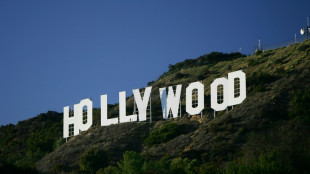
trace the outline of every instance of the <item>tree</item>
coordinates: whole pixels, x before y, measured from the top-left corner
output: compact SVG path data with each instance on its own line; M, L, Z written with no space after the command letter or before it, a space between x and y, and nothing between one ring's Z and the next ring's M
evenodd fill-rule
M108 166L108 156L106 152L98 148L92 148L84 153L82 156L80 160L80 167L82 171L85 171L90 173L94 173L101 168L104 168Z
M122 173L131 174L138 174L142 172L142 168L144 161L144 157L140 154L136 152L132 151L126 151L123 155L123 160L117 163L122 172Z

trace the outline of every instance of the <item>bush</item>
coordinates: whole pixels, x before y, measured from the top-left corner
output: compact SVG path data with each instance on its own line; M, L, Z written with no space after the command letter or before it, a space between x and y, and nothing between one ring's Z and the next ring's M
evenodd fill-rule
M256 159L252 162L247 160L241 161L234 161L227 166L225 172L227 174L249 174L247 173L256 174L278 174L293 173L290 167L285 164L280 162L282 160L278 159L278 155L275 152L271 152L270 154L264 154L260 155L258 159Z
M142 173L142 169L141 171L144 161L144 157L140 154L136 152L132 151L126 151L123 155L123 160L117 163L118 166L122 172L122 173L131 174L137 174Z
M123 155L123 160L117 163L119 168L108 166L110 167L103 169L105 170L101 169L96 173L112 173L118 174L116 173L137 174L142 173L163 174L167 173L183 174L181 173L188 174L192 174L199 173L199 164L197 160L196 159L192 160L185 158L184 159L179 157L172 160L173 161L170 160L166 157L164 157L159 160L146 160L145 157L138 153L133 151L126 151Z
M171 162L168 158L164 157L159 160L152 161L154 160L146 161L144 162L142 170L143 170L143 173L147 173L160 174L169 173L170 164Z
M188 174L193 174L198 173L199 165L198 161L196 159L192 160L191 160L187 158L181 159L183 158L178 157L178 158L173 159L170 166L170 169L169 173L173 173L177 174L181 173Z
M257 84L259 85L255 86L254 91L257 92L261 92L265 91L265 85L261 84Z
M298 91L293 93L293 96L290 103L291 103L292 110L290 111L289 115L290 117L294 117L302 121L307 121L305 122L310 123L310 101L310 88L304 91Z
M147 83L147 86L151 86L155 81L151 81Z
M284 69L282 68L277 68L276 71L277 74L285 74L286 73Z
M68 166L62 165L57 165L53 167L52 170L53 173L63 173L67 171L69 171L67 167Z
M19 173L31 173L36 174L34 173L39 173L35 168L27 167L19 167L13 164L11 164L4 162L5 163L0 162L0 173L6 174L6 173L10 174L10 173L14 174Z
M65 138L61 138L59 139L54 142L53 149L55 150L56 149L66 142L66 139Z
M199 173L204 174L223 174L223 171L217 166L211 162L207 162L209 163L206 163L200 166L199 171Z
M80 169L83 171L91 173L94 173L101 168L106 168L104 167L108 166L108 157L106 152L100 149L96 148L92 148L84 153L81 157L79 164L80 164Z
M259 55L263 53L263 51L261 50L256 50L255 53L255 55Z
M104 168L102 168L97 171L96 174L121 174L121 172L117 167L113 166L109 166L103 169Z
M180 125L175 124L175 123L170 122L168 123L167 123L158 130L156 130L150 133L149 137L147 137L144 141L148 147L149 146L154 145L166 142L170 140L183 133Z
M254 66L258 64L258 60L257 60L253 58L249 59L248 60L248 66Z
M298 51L306 51L310 46L310 45L306 44L304 44L298 47Z
M188 74L184 74L179 72L175 74L175 78L178 79L180 79L188 77Z
M255 73L251 76L248 78L247 79L247 83L254 88L254 91L259 92L264 91L265 89L265 85L272 82L276 79L276 77L270 74L263 72L258 72L260 73Z
M201 74L197 75L197 80L200 81L204 80L206 77L206 75L204 74Z

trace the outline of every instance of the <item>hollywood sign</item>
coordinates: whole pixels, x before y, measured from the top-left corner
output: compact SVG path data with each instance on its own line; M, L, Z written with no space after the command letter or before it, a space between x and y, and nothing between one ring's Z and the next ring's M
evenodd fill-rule
M215 111L220 111L224 110L228 107L242 103L246 96L246 74L240 70L234 72L228 73L228 78L223 77L215 79L211 84L211 108ZM101 95L101 126L110 126L108 125L136 121L146 121L147 117L147 109L150 99L152 87L151 86L145 88L143 97L141 94L139 89L133 89L134 100L138 110L138 114L126 115L126 91L119 92L119 118L108 118L107 99L107 95ZM92 116L93 102L89 99L82 99L79 104L75 104L73 110L69 110L69 106L64 107L63 117L64 115L63 128L63 137L65 138L77 135L82 131L88 130L92 124ZM182 84L176 86L175 92L172 86L162 88L159 88L163 117L164 119L168 119L169 112L171 112L173 117L179 117L179 111L181 94ZM186 112L190 115L196 115L201 113L204 108L204 85L200 82L193 82L195 83L190 83L186 89ZM197 106L193 107L193 90L196 90L198 95L197 102ZM223 93L219 102L218 98L218 92ZM84 108L87 108L85 116L83 113Z

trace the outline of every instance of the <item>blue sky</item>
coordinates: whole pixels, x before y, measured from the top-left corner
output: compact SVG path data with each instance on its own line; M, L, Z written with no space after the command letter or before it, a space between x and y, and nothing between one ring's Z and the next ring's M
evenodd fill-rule
M263 44L267 45L293 39L296 32L299 36L299 28L306 26L306 17L310 15L310 1L200 1L168 0L146 1L80 1L72 0L60 1L56 0L50 1L29 0L25 1L3 0L0 3L0 112L0 125L4 125L27 119L49 110L55 110L61 113L64 106L76 104L82 99L92 97L95 107L100 107L100 94L108 94L108 103L118 102L118 91L126 91L128 95L132 95L132 89L145 87L148 81L156 80L163 72L168 71L168 65L215 51L228 52L236 52L241 48L243 53L250 55L261 36Z

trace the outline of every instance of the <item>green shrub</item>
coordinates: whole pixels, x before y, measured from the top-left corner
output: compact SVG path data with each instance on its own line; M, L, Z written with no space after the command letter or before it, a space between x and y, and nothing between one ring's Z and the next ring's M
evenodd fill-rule
M257 59L251 58L252 59L248 59L248 66L254 66L258 64L259 63Z
M120 169L114 166L109 166L103 169L104 168L102 168L97 171L96 174L121 174L121 173Z
M307 121L305 122L310 123L310 88L304 91L298 91L293 93L293 96L290 103L292 108L289 114L289 116L293 118L294 117L302 121Z
M143 170L143 173L147 173L160 174L169 173L170 164L171 162L168 158L164 157L159 160L154 160L146 161L144 162L142 170Z
M147 86L151 86L155 81L151 81L147 83Z
M285 68L280 67L282 68L277 68L276 71L277 74L285 74L286 73L284 69Z
M198 161L196 159L192 160L191 160L187 158L181 159L183 158L178 157L178 158L173 159L170 165L170 168L169 173L173 173L178 174L182 173L187 174L193 174L198 173L199 165Z
M257 92L261 92L265 91L265 85L261 84L259 84L255 86L254 91Z
M142 173L142 170L141 170L145 160L144 161L144 157L140 154L136 152L132 151L126 151L123 155L123 160L117 163L118 166L122 172L122 173L131 174L137 174Z
M264 154L260 155L258 159L255 159L252 163L252 161L245 160L241 161L234 161L227 166L225 172L225 174L249 174L247 173L256 174L278 174L293 173L291 168L285 164L280 162L282 160L278 159L278 155L275 152L271 152L270 154Z
M202 174L223 174L223 171L217 166L211 162L207 162L209 163L206 163L200 166L199 169L199 173Z
M263 51L261 50L256 50L255 53L255 55L259 55L263 53Z
M179 73L176 73L174 77L177 79L180 79L188 77L188 74L186 74L178 72Z
M66 142L65 138L61 138L59 139L54 142L53 149L55 150L56 149Z
M257 80L261 83L262 83L266 84L274 81L275 79L275 77L270 74L261 72L262 73L258 73Z
M310 45L306 44L304 44L298 47L298 51L306 51L310 46Z
M144 141L147 146L155 145L158 144L166 142L170 140L183 133L181 126L171 122L169 122L167 123L159 129L154 131L150 133L149 137L147 137Z
M201 74L197 75L197 80L200 81L205 79L206 77L206 75L204 74Z
M274 54L274 52L271 52L271 50L267 51L266 51L262 53L262 57L266 57L270 56Z
M63 173L69 170L67 168L65 165L57 165L53 167L52 170L53 173Z
M30 173L34 174L39 173L35 168L31 167L19 167L13 164L6 163L4 162L0 162L0 173L6 174L10 174L13 173L11 174L22 173Z
M90 173L94 173L101 168L105 168L108 164L108 157L106 152L100 149L96 148L92 148L85 152L81 157L80 162L79 160L80 168L81 170Z
M253 87L254 91L259 92L264 91L265 89L265 85L270 83L274 81L276 78L276 77L270 74L263 72L258 72L260 73L255 73L251 76L248 78L247 79L247 83L248 85Z
M137 174L141 173L150 174L183 174L181 173L188 174L194 174L199 173L199 163L196 159L192 160L185 158L184 159L179 157L172 160L170 160L166 157L163 157L159 160L146 160L146 158L140 154L136 152L132 151L126 151L123 155L123 160L117 163L117 164L119 168L113 167L108 166L110 167L103 169L105 170L101 169L96 173L100 174L105 173L112 173L118 174L116 173Z

